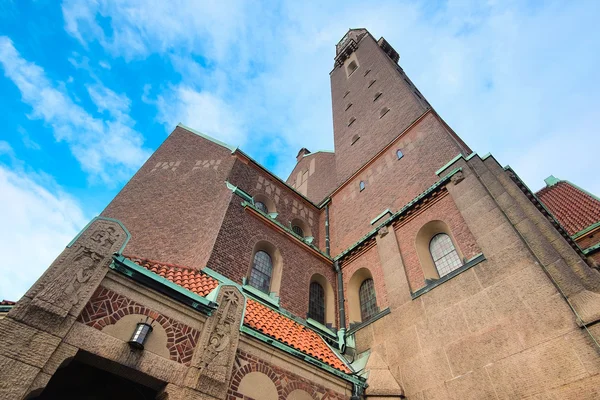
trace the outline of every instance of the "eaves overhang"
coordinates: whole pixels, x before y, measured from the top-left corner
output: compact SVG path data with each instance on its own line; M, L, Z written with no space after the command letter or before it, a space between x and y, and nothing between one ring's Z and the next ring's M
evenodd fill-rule
M214 310L218 307L218 304L182 287L167 279L148 270L123 256L119 254L114 254L110 268L124 275L145 286L155 290L196 310L206 315L210 316Z
M440 187L448 182L453 175L463 170L460 167L453 170L408 203L401 209L379 224L372 230L333 259L335 262L342 259L375 236L380 229L392 223L401 217L417 204L427 197Z

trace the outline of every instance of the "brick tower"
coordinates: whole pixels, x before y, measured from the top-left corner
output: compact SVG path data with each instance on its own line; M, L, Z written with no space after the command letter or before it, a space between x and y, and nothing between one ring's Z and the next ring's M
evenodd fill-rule
M597 399L600 395L600 274L598 270L600 200L576 186L553 178L536 196L510 167L502 167L492 155L478 156L442 120L398 65L399 55L384 38L377 40L365 29L351 29L336 46L331 81L335 151L298 151L296 166L285 183L240 150L180 124L105 209L73 241L18 303L2 302L0 309L0 397L4 399L106 398L306 400L315 399ZM576 195L579 205L569 204Z

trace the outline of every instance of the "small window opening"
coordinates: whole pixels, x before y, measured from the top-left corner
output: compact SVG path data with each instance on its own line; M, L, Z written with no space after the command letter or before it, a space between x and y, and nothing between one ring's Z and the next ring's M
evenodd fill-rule
M348 126L351 126L356 120L356 118L355 117L351 117L348 122Z
M358 68L358 65L356 61L351 61L348 65L347 69L348 73L348 76L353 75L351 74L355 72L354 71Z
M374 96L373 101L376 101L382 94L381 92L377 92Z
M458 254L450 237L444 233L439 233L431 239L429 247L431 256L440 277L444 276L462 266L462 262Z
M267 207L264 203L259 201L255 201L254 205L256 209L257 209L262 212L266 214L268 211Z
M369 278L364 281L361 285L359 289L359 297L361 312L361 318L363 322L367 321L373 317L378 311L375 292L374 284L373 280Z
M418 92L416 91L414 91L415 95L420 99L422 99Z
M377 81L374 79L372 80L371 80L368 86L369 88Z
M360 181L359 186L360 191L363 191L365 189L366 185L364 181Z
M367 69L364 74L364 76L367 76L371 71L371 69Z
M350 91L346 91L343 97L344 99L350 92Z
M304 233L301 227L295 225L293 226L292 227L292 231L299 236L304 238Z
M269 293L273 268L272 258L266 251L257 251L254 256L252 268L249 279L249 284L254 287L266 293Z
M380 118L381 118L387 114L390 110L388 107L385 107L381 109L380 114Z
M315 282L311 282L309 289L309 310L308 317L313 319L322 324L325 324L325 293L323 287L319 283Z
M352 103L348 103L345 109L346 110L348 110L353 104Z
M352 140L351 145L352 145L361 137L357 134L355 134L352 138Z
M396 154L398 160L400 160L403 156L403 152L399 149L397 149Z

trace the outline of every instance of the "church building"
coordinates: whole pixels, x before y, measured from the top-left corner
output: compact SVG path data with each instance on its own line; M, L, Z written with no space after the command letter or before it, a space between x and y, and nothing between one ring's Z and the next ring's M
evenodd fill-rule
M365 29L350 29L335 47L334 69L330 72L335 151L298 151L296 167L284 181L237 148L179 124L99 216L90 221L19 301L0 304L0 399L263 400L600 399L600 199L571 183L551 176L542 191L532 192L511 167L503 167L491 154L477 155L441 118L399 65L399 54L384 38L376 39Z

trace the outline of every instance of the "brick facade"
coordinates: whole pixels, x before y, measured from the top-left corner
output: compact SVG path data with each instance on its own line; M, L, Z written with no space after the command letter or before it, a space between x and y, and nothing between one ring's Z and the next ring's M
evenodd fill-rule
M412 123L426 110L427 106L421 102L415 94L413 88L406 82L398 71L398 66L384 53L371 35L366 34L355 53L360 67L348 78L345 66L335 68L330 74L335 147L336 151L336 168L338 184L344 181ZM390 111L380 119L380 110L384 107L389 107ZM352 137L357 134L361 137L352 145ZM348 127L348 120L353 117L357 120ZM374 102L374 95L381 91L381 96ZM371 71L365 76L367 70ZM374 79L375 83L369 85ZM349 103L353 105L347 108Z
M248 400L261 400L252 398L243 395L237 392L240 383L245 375L251 372L260 372L268 376L274 384L277 389L279 400L286 400L292 391L299 389L304 391L316 400L342 400L346 398L345 396L284 369L271 364L255 356L238 349L236 363L237 367L232 375L231 384L227 394L229 400L239 399Z
M172 360L189 366L200 335L199 331L169 317L164 316L153 310L109 289L100 286L89 301L79 317L78 321L99 330L114 324L126 315L137 314L146 316L161 325L167 333L167 346Z
M462 254L464 259L470 259L481 252L472 233L469 229L451 197L445 191L435 202L427 207L423 210L419 210L414 216L397 224L394 229L402 256L406 273L411 289L413 292L423 287L425 284L423 272L419 258L417 254L415 245L417 234L422 227L428 222L438 220L446 223L449 227L458 250Z
M332 254L338 254L357 240L372 228L370 224L371 220L388 208L394 213L425 190L439 179L435 172L462 151L457 143L434 114L430 112L403 135L396 140L389 148L332 195L330 210L330 220L332 243ZM365 181L366 188L360 192L359 181ZM396 153L399 148L404 156L399 160Z
M224 183L234 162L229 149L205 139L182 127L177 127L104 210L101 215L119 220L127 227L132 236L127 248L128 253L142 256L147 258L200 268L205 266L228 203L232 195Z

